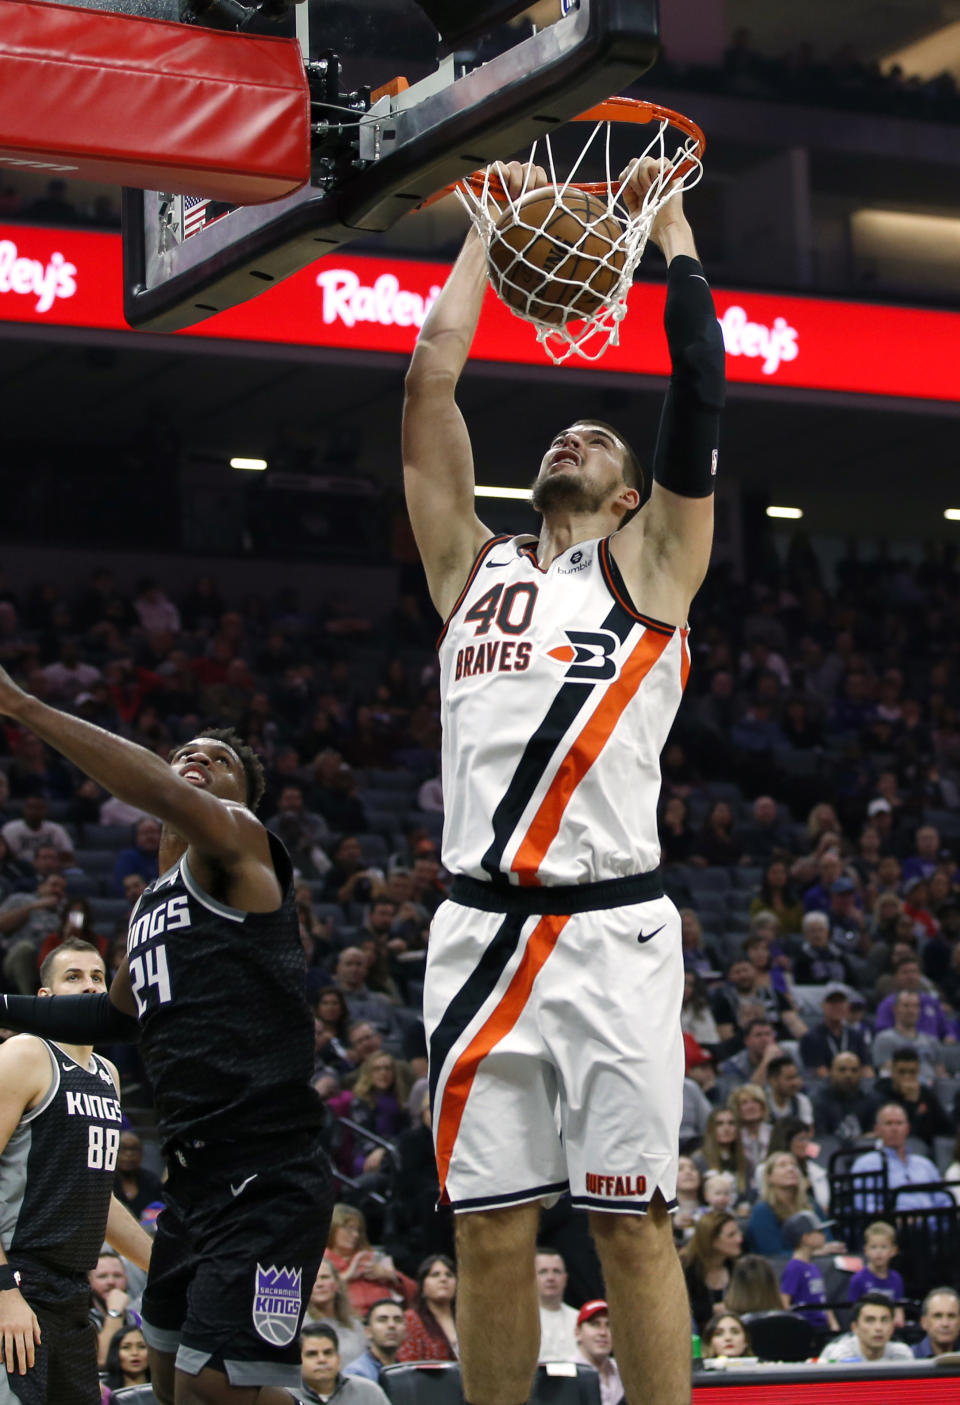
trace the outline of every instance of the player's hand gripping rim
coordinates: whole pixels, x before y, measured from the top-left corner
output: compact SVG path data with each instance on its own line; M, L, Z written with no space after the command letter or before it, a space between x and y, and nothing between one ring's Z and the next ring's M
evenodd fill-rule
M505 195L514 203L526 195L549 186L551 181L544 167L530 163L497 161L488 168L489 180L489 193L486 200L487 213L496 223L503 211L504 205L495 197Z
M41 1342L41 1331L37 1317L18 1289L13 1288L0 1292L0 1329L3 1341L3 1359L8 1374L24 1375L35 1365L35 1349Z

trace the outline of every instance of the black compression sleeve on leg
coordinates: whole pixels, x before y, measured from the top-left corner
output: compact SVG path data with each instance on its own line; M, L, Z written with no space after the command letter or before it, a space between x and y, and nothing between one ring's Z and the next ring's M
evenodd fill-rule
M725 400L725 360L723 340L709 288L698 260L683 255L675 257L670 264L664 321L673 371L662 411L653 465L654 480L680 496L706 497L715 490L720 413Z
M44 997L5 994L0 997L0 1024L13 1029L72 1044L132 1043L138 1041L140 1030L137 1020L123 1012L111 1002L108 992L104 994Z

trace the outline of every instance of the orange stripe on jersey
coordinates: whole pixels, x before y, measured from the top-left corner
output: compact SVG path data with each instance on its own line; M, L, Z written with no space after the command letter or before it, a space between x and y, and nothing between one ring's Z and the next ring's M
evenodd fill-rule
M568 915L549 915L541 918L529 936L521 961L500 1001L480 1029L454 1063L446 1082L440 1105L437 1124L436 1155L441 1192L445 1186L451 1157L471 1089L481 1062L514 1027L527 1004L535 979L551 954L562 930L570 919Z
M647 629L623 666L619 678L608 687L600 703L574 741L560 765L516 853L510 869L518 873L520 884L529 886L537 882L537 871L559 830L565 809L578 785L599 755L627 706L637 692L642 682L673 638Z
M685 628L681 632L681 690L685 691L689 676L691 667L691 659L688 642L689 629Z

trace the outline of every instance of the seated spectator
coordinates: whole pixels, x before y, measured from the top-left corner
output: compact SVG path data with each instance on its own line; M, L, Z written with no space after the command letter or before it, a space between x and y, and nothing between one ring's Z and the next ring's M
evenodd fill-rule
M412 901L425 908L432 918L437 909L449 896L444 880L436 848L431 840L419 842L414 852L412 871Z
M379 1385L366 1378L343 1375L343 1363L339 1350L338 1334L335 1329L324 1324L309 1323L302 1330L300 1336L301 1362L301 1382L298 1399L305 1405L322 1405L335 1395L339 1405L387 1405L387 1397Z
M753 864L771 865L790 852L793 843L792 826L779 820L776 801L770 795L760 795L753 802L751 820L740 829L740 838ZM773 901L764 900L762 905L778 911L777 904ZM768 891L771 895L776 890L769 887ZM769 867L764 882L768 881ZM785 926L784 930L794 930Z
M110 1391L116 1391L129 1387L148 1384L151 1380L147 1352L147 1346L140 1326L125 1326L113 1336L106 1354L104 1373L104 1383Z
M836 1054L830 1064L828 1085L817 1093L813 1101L814 1113L814 1125L818 1134L835 1136L842 1141L855 1141L868 1135L875 1125L878 1100L862 1089L863 1066L857 1055L851 1051Z
M277 811L266 822L266 828L278 836L286 847L296 868L307 877L322 878L330 868L330 861L326 852L332 841L332 834L323 815L306 810L304 804L302 787L291 784L283 787L280 793Z
M66 900L66 879L58 872L45 877L34 893L14 892L0 903L0 940L5 942L3 974L8 989L32 995L37 990L37 956L49 933L59 929Z
M802 1211L788 1218L782 1226L783 1239L792 1251L792 1256L781 1274L780 1287L785 1308L801 1313L817 1330L838 1332L839 1325L832 1310L823 1310L827 1300L822 1274L813 1261L815 1255L823 1251L826 1239L821 1223L816 1215L809 1211Z
M452 1361L457 1359L457 1340L455 1316L455 1303L457 1282L455 1264L444 1255L435 1255L424 1260L418 1268L413 1306L406 1311L406 1337L397 1355L399 1361Z
M37 954L36 963L38 969L49 954L68 938L75 937L83 939L95 946L106 962L109 955L110 944L107 938L95 930L89 902L84 898L69 898L63 910L58 929L48 933Z
M732 1211L735 1204L736 1186L734 1178L729 1172L709 1170L702 1175L702 1191L705 1208L712 1210Z
M799 985L849 982L854 974L847 954L832 942L829 917L815 908L804 915L801 926L802 940L800 948L793 960L793 973L795 982Z
M953 1136L955 1126L944 1109L933 1087L921 1081L921 1067L914 1049L906 1046L893 1051L889 1076L878 1079L875 1088L875 1095L882 1102L900 1103L907 1114L910 1124L910 1133L932 1147L936 1136Z
M894 1024L877 1032L873 1043L872 1056L877 1072L889 1073L894 1055L905 1049L912 1050L916 1057L921 1077L927 1081L945 1074L942 1045L936 1037L922 1032L918 1026L921 1008L921 997L917 991L901 990L896 993L893 1006Z
M803 904L791 884L787 864L783 859L776 858L768 863L759 893L751 902L750 911L751 918L761 911L770 911L776 914L782 931L787 934L800 933L804 914Z
M775 1122L772 1129L768 1155L778 1151L787 1151L795 1156L803 1177L808 1185L815 1209L823 1215L828 1214L830 1206L830 1182L827 1170L816 1162L811 1155L811 1136L813 1125L799 1118L785 1117Z
M681 1013L681 1028L695 1039L699 1045L714 1049L720 1042L716 1021L712 1012L706 988L701 977L696 970L688 966L684 975L684 992Z
M390 1256L373 1250L369 1244L364 1216L355 1207L341 1203L335 1205L331 1222L326 1257L338 1272L346 1287L353 1310L359 1317L364 1317L371 1303L386 1295L398 1301L411 1301L417 1286L396 1269Z
M892 1190L912 1184L936 1183L942 1180L938 1168L926 1157L907 1150L906 1145L910 1130L907 1114L899 1103L885 1103L878 1111L875 1129L877 1146L856 1159L851 1168L851 1174L875 1170L886 1163L888 1187ZM926 1209L952 1204L952 1197L944 1190L919 1190L897 1195L898 1210ZM857 1208L870 1214L882 1209L874 1192L865 1191L854 1197Z
M919 958L914 954L902 956L895 966L893 981L893 990L878 1006L875 1019L875 1032L879 1035L883 1030L894 1027L896 995L905 990L918 993L920 1001L920 1010L917 1022L917 1030L947 1043L955 1043L957 1039L955 1022L947 1016L936 994L927 989Z
M390 1002L382 995L371 990L366 983L368 961L364 952L358 946L349 946L342 950L337 960L335 972L336 984L345 997L352 1021L367 1021L375 1025L386 1037L395 1033L395 1021Z
M829 912L832 886L843 874L844 866L837 843L833 842L835 837L831 835L831 845L818 854L815 860L815 869L818 879L802 892L802 902L805 912L814 911Z
M363 805L358 796L355 774L339 752L328 748L317 755L311 769L313 784L309 794L309 807L321 814L333 832L342 834L367 832L367 820Z
M732 810L725 801L716 801L710 809L703 826L692 842L691 860L702 866L736 865L749 860L744 854L742 844L734 832Z
M160 1179L142 1165L143 1147L140 1137L131 1129L121 1130L114 1183L114 1194L138 1220L146 1207L162 1199L162 1185Z
M304 1325L311 1324L333 1327L337 1335L340 1351L344 1365L349 1365L366 1349L367 1339L363 1324L353 1311L346 1288L339 1273L327 1256L321 1263L305 1312Z
M960 1130L955 1137L950 1163L944 1173L945 1180L952 1183L947 1187L960 1206ZM958 1104L960 1100L960 1094L955 1102L954 1113L956 1119Z
M731 1311L721 1310L713 1315L705 1325L701 1334L702 1355L705 1359L720 1358L739 1358L752 1356L752 1348L748 1328L737 1314Z
M849 1027L848 1021L850 1011L848 990L844 985L833 983L827 986L821 1003L822 1021L807 1032L800 1040L800 1051L804 1068L820 1077L827 1077L835 1056L842 1052L852 1052L859 1059L863 1076L873 1076L866 1040L861 1033Z
M28 860L17 858L0 831L0 900L4 899L12 893L30 891L35 886L36 880L33 866Z
M733 1090L728 1099L728 1105L735 1115L738 1130L751 1175L767 1155L771 1131L768 1115L766 1096L761 1086L755 1083L746 1083Z
M699 1332L723 1301L730 1284L731 1274L735 1261L742 1252L743 1236L736 1219L732 1214L708 1210L696 1223L692 1237L680 1254L689 1297L692 1316Z
M745 1231L746 1244L749 1252L767 1255L788 1255L791 1249L783 1234L783 1225L792 1216L802 1211L811 1209L809 1190L795 1157L790 1152L774 1152L764 1161L760 1185L760 1197L751 1211Z
M100 670L81 659L79 646L76 640L68 639L61 642L58 659L44 667L42 671L47 682L49 700L57 706L69 705L79 693L89 691L101 678Z
M351 1070L354 1066L349 1052L349 1014L346 999L342 991L334 987L320 991L316 1006L315 1052L318 1063L339 1073Z
M782 1311L784 1306L775 1271L767 1258L760 1254L745 1253L738 1258L733 1267L730 1285L725 1296L724 1306L740 1316L755 1312Z
M123 879L131 873L138 874L147 885L158 877L158 858L162 826L155 820L148 817L137 824L134 831L134 845L118 854L112 877L112 891L119 896L123 896Z
M624 1389L619 1370L612 1356L613 1344L610 1328L608 1304L603 1299L593 1299L583 1304L577 1317L576 1332L577 1350L574 1361L592 1366L599 1374L601 1405L619 1405L624 1398Z
M856 882L851 878L843 875L831 885L829 906L827 914L830 924L830 942L852 961L865 956L867 948L865 941L867 922L862 910L862 900L858 892Z
M409 1073L404 1065L397 1064L388 1052L382 1050L362 1063L353 1087L353 1098L350 1105L349 1115L352 1121L388 1141L394 1142L410 1124L406 1106L410 1090ZM368 1146L358 1148L355 1163L355 1174L370 1173L380 1168L384 1158L384 1148L376 1146L372 1148Z
M400 1305L391 1299L381 1299L370 1306L366 1316L365 1327L368 1344L365 1350L351 1363L346 1366L345 1374L360 1376L381 1384L383 1367L396 1364L398 1350L407 1335L404 1311Z
M675 1237L678 1243L686 1241L692 1232L692 1227L704 1208L701 1192L701 1175L697 1166L689 1156L681 1155L678 1160L676 1201L677 1207L672 1217Z
M681 942L685 969L694 969L703 979L715 976L722 968L720 959L715 949L704 941L702 925L694 909L682 906L679 910L681 921Z
M914 852L903 861L901 869L901 882L905 892L907 883L916 878L930 880L937 868L941 847L940 833L934 825L922 825L916 829L914 837Z
M363 904L371 901L375 894L380 892L383 884L383 874L365 862L359 841L355 835L346 835L333 846L330 856L331 866L324 876L320 900L330 903L338 902L345 907L351 903Z
M110 1344L114 1335L126 1327L141 1327L141 1318L132 1310L127 1275L120 1255L111 1250L102 1250L96 1265L87 1275L91 1292L90 1320L97 1333L97 1357L99 1368L104 1369Z
M922 1303L920 1324L927 1335L912 1348L915 1358L927 1359L957 1352L960 1347L960 1295L955 1288L948 1286L935 1288L928 1292Z
M433 1145L429 1096L425 1093L419 1105L411 1099L411 1114L416 1123L399 1141L397 1158L388 1171L395 1251L402 1268L407 1269L427 1255L444 1253L452 1257L454 1251L453 1232L453 1212L449 1206L440 1204L440 1188Z
M694 835L687 821L687 808L685 800L680 795L670 795L665 798L659 817L659 834L661 849L661 863L666 864L687 863L693 851Z
M766 1082L764 1088L767 1098L769 1119L774 1122L786 1117L797 1118L809 1126L813 1125L813 1109L810 1099L803 1090L803 1079L796 1061L790 1056L781 1054L768 1061Z
M73 843L64 827L48 819L48 802L41 794L27 795L23 803L22 818L9 821L3 826L2 834L11 853L18 860L32 861L40 846L53 846L57 851L64 866L74 863Z
M758 1017L749 1021L743 1032L743 1049L737 1054L723 1061L718 1068L724 1087L731 1090L748 1083L762 1087L766 1083L770 1061L782 1056L782 1051L776 1041L773 1027L768 1019Z
M864 1267L854 1274L848 1286L848 1299L852 1304L868 1292L880 1293L895 1304L905 1296L903 1278L890 1265L898 1250L895 1228L884 1221L874 1221L864 1230L863 1247ZM895 1321L898 1328L904 1325L904 1314L902 1308L895 1308Z
M575 1330L577 1322L577 1310L564 1302L568 1279L565 1261L562 1255L541 1245L536 1251L535 1264L539 1305L540 1335L539 1362L572 1360L577 1350Z
M749 1163L739 1135L736 1118L732 1110L721 1106L710 1114L701 1149L694 1154L693 1160L703 1174L710 1170L729 1172L734 1179L738 1204L752 1198Z
M752 997L762 1002L779 1038L800 1038L807 1030L807 1026L799 1015L786 972L783 968L783 957L773 963L772 944L776 939L779 924L774 914L762 911L751 921L754 929L744 940L742 949L746 958L754 968L755 980Z
M745 956L732 961L728 971L726 982L715 991L711 1002L721 1040L729 1041L737 1037L738 1030L744 1030L750 1021L762 1014L771 1025L774 1036L780 1038L801 1037L807 1027L798 1020L791 997L765 983L761 971Z
M878 1293L867 1293L856 1302L850 1331L828 1343L819 1354L819 1361L826 1363L849 1363L912 1359L912 1352L907 1344L892 1341L894 1326L894 1311L889 1299Z

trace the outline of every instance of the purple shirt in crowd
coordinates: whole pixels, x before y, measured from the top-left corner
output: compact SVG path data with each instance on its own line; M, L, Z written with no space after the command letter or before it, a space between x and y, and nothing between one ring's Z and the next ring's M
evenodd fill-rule
M881 1292L895 1301L904 1298L904 1283L898 1272L888 1268L887 1276L883 1278L876 1276L869 1267L866 1266L852 1277L848 1286L848 1300L853 1303L867 1292Z
M920 993L920 1010L917 1027L919 1032L931 1035L941 1040L948 1036L957 1036L957 1027L955 1022L947 1017L936 995L926 991ZM896 994L894 993L886 997L878 1007L875 1020L875 1032L880 1033L883 1029L893 1028L895 1023L894 1010Z
M780 1281L781 1291L792 1300L790 1310L802 1312L812 1325L819 1328L828 1328L827 1315L823 1311L805 1310L802 1304L822 1304L827 1302L823 1278L817 1265L792 1257L783 1270Z

